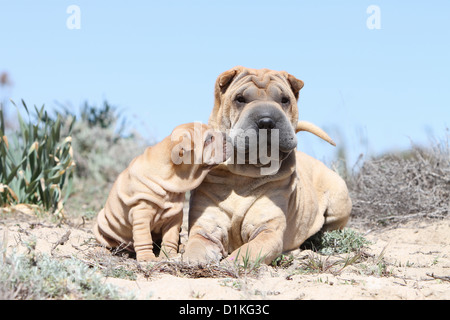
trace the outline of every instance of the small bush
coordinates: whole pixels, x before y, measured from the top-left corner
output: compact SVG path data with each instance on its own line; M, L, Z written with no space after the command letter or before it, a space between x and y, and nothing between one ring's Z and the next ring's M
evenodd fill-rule
M347 253L357 252L361 250L361 249L370 245L370 242L364 238L361 234L349 228L345 228L341 230L336 230L324 232L320 232L316 234L306 241L302 246L303 248L312 249L317 252L324 255L329 255Z
M131 131L126 128L127 120L117 110L117 108L105 100L100 108L86 102L80 108L80 120L73 122L76 116L67 106L60 106L61 111L56 113L62 116L65 129L72 126L71 135L73 139L72 144L74 152L74 157L77 164L76 171L76 175L81 178L92 178L100 183L107 182L112 182L117 178L118 174L126 168L131 160L145 149L146 145L146 141L136 132Z
M86 102L82 108L81 113L81 117L82 121L88 123L90 127L111 128L115 126L120 116L116 113L116 107L112 106L106 101L103 102L103 107L99 108L100 107L93 106ZM121 132L119 129L119 136Z
M143 151L145 145L137 138L122 138L117 136L112 128L104 128L96 126L91 127L85 122L76 122L72 131L74 154L75 159L77 162L77 176L81 178L92 178L100 183L109 182L113 182L117 177L129 164L133 158Z
M4 122L3 107L0 108L0 207L23 203L28 204L36 204L44 207L47 212L51 210L59 216L64 200L62 194L64 186L69 186L65 197L69 196L75 163L72 158L71 136L61 137L61 119L59 115L55 122L48 117L43 105L39 110L35 106L36 120L34 124L30 119L26 123L18 111L18 118L20 127L18 132L6 135ZM22 104L26 112L30 116L28 109L23 99ZM69 134L71 126L69 126Z
M73 193L67 202L68 211L76 215L86 216L86 213L98 212L105 202L112 184L118 176L129 164L133 158L142 153L148 144L139 134L130 130L126 125L126 119L118 112L116 107L106 101L99 107L86 103L80 107L80 115L74 123L75 115L72 108L61 106L58 114L62 115L63 131L67 131L70 126L74 159L77 165L76 167ZM91 218L96 215L88 214Z
M116 288L108 284L103 284L104 280L95 268L91 269L80 261L75 259L57 260L45 255L38 255L34 251L26 255L12 254L8 256L4 253L0 255L0 299L30 300L55 299L111 299L132 298L121 296Z
M357 219L364 220L369 224L380 224L384 225L414 217L442 218L448 217L450 210L450 151L449 142L450 136L447 131L446 139L440 142L435 142L428 148L414 147L407 152L386 155L366 161L356 175L349 183L353 204L352 216Z

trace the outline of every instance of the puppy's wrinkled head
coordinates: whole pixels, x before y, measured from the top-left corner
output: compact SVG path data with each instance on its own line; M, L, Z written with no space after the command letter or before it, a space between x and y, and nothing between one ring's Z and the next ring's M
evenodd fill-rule
M225 133L218 131L214 131L210 126L197 122L177 126L173 131L171 135L171 159L174 165L192 166L192 170L199 169L209 169L227 160L231 156L232 148L229 137Z

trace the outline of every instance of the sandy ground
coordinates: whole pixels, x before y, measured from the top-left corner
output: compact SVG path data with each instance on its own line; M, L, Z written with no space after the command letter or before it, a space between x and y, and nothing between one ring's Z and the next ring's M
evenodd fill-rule
M112 283L125 292L133 292L138 299L327 299L450 299L450 220L410 221L400 226L373 231L361 230L372 243L357 261L346 267L344 261L352 256L322 256L308 250L292 252L293 260L287 268L264 266L255 271L242 272L238 277L229 276L192 278L192 274L180 272L176 275L161 271L143 272L136 272L137 280L105 277L105 282ZM36 251L51 255L58 259L74 256L92 265L96 265L104 269L108 259L112 259L110 252L100 255L90 230L90 225L81 220L59 225L24 215L17 215L0 219L0 240L7 249L26 252L25 243L36 239ZM122 269L130 266L131 270L137 270L135 259L122 259ZM186 231L182 231L182 242L186 241Z

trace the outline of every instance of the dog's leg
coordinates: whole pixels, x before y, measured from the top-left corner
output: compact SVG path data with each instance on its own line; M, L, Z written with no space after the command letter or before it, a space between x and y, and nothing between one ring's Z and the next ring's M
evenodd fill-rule
M221 230L222 228L216 226L215 231L210 231L199 226L195 226L191 228L189 238L185 250L184 258L187 262L194 263L200 263L217 262L221 259L226 256L227 253L224 244L226 236Z
M352 206L352 202L346 193L342 192L341 194L337 194L330 202L329 206L325 212L324 216L325 218L324 224L321 231L329 231L334 230L341 229L345 227L349 219Z
M228 234L230 226L230 220L226 213L219 208L214 206L209 206L203 209L200 202L191 202L190 213L189 217L190 221L189 238L185 248L185 252L183 257L187 262L196 263L200 263L217 262L227 255L228 251ZM196 213L201 213L197 219Z
M136 257L138 261L149 261L156 260L156 256L153 252L153 242L151 234L151 221L156 212L156 210L150 205L144 202L141 202L130 210L133 220L132 227L134 248L136 253Z
M283 244L283 236L281 232L274 230L266 229L261 231L250 241L246 243L231 253L227 258L227 260L233 262L238 261L247 261L253 263L257 262L262 263L269 264L282 252Z
M323 181L326 181L326 186L327 192L325 197L323 193L318 195L319 206L325 208L324 213L324 223L321 231L327 231L341 229L345 227L349 219L352 207L352 203L348 191L346 184L343 179L334 172L330 170L323 173Z
M227 260L236 261L236 260L249 261L269 264L283 251L283 237L286 227L286 219L282 210L270 203L270 200L262 199L249 209L242 223L241 236L244 244L231 253Z
M167 221L165 221L165 224L162 230L162 235L161 252L159 256L163 258L170 258L176 256L178 249L180 230L182 223L183 215L183 211L176 214Z

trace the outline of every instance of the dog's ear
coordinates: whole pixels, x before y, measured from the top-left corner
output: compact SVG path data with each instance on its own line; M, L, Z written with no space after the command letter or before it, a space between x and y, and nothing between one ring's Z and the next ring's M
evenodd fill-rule
M298 100L299 96L299 91L303 88L304 84L304 82L303 81L298 79L292 75L288 73L286 73L286 78L289 83L292 90L296 99Z
M239 66L238 66L226 71L219 75L216 81L216 87L217 93L221 93L221 94L225 93L225 92L235 77L237 75L241 72L243 68Z
M225 93L235 77L242 73L245 68L240 66L236 66L236 67L224 72L218 76L215 84L214 95L214 107L209 119L209 123L214 129L218 130L222 129L221 124L220 118L218 118L219 109L220 109L222 101L222 97Z

